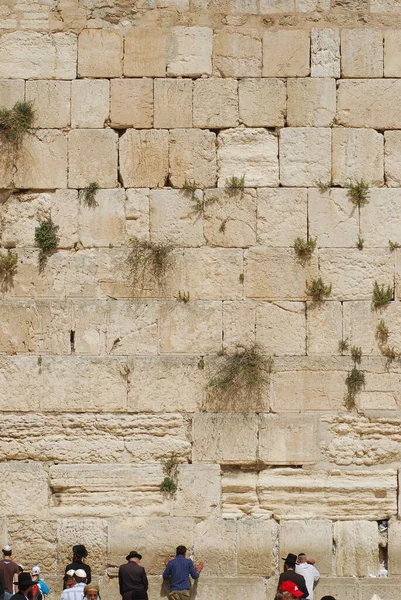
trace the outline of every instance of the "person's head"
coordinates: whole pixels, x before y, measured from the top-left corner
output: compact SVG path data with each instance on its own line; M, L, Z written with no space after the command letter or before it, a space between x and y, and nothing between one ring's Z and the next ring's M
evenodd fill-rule
M86 585L84 589L84 598L88 600L96 600L100 598L99 593L99 586L96 585L92 583L87 585Z
M76 582L74 578L75 571L72 569L71 569L66 572L64 579L65 588L70 588L74 586Z
M300 564L308 562L307 561L307 557L305 553L302 553L298 554L297 562Z
M288 594L287 597L285 595L283 596L283 600L287 600L287 598L299 598L303 596L303 592L299 589L295 582L291 581L292 580L288 580L283 582L282 582L279 587L279 591L285 594Z
M185 556L186 552L187 552L187 548L185 546L181 545L179 545L176 549L176 556L182 555L180 556Z
M275 600L293 600L294 596L292 596L292 594L288 592L283 592L279 591L276 593Z
M20 564L16 565L18 566L18 573L20 573L24 572L24 566Z
M32 586L35 582L31 579L31 575L28 573L20 573L18 576L18 580L17 584L19 591L22 591L26 596Z
M139 563L139 562L142 558L142 557L139 553L135 551L131 551L126 557L126 560L130 562L132 562Z
M10 558L12 554L12 551L11 546L7 545L5 545L2 549L3 558Z
M74 545L72 549L73 555L73 561L82 562L82 559L87 557L88 553L85 546L81 544L77 545Z
M86 572L82 569L79 569L75 570L73 577L76 583L86 583L87 576Z
M289 553L288 552L287 557L283 558L284 562L284 569L285 571L290 570L294 570L297 561L297 557L295 554Z
M336 600L333 596L329 595L327 595L323 597L322 596L321 600Z
M36 581L39 579L40 575L40 567L38 566L34 566L31 571L32 578L35 582Z

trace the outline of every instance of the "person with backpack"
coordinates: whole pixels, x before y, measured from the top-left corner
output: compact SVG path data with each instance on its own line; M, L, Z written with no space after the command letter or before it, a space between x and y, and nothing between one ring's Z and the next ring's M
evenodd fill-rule
M32 591L35 591L35 595L32 593L32 600L41 600L50 593L50 589L44 581L44 580L40 578L40 566L34 566L31 571L32 579L35 583L33 587Z

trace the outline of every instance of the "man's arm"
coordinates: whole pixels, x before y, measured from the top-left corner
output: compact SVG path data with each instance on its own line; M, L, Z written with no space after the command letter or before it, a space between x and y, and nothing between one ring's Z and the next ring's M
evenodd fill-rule
M167 562L165 569L162 576L164 580L168 580L171 575L171 567L170 562L171 561Z
M201 566L199 571L196 569L194 564L192 560L191 559L187 559L190 561L190 574L191 576L194 580L199 578L200 572L202 569L202 567ZM199 564L200 566L200 563Z

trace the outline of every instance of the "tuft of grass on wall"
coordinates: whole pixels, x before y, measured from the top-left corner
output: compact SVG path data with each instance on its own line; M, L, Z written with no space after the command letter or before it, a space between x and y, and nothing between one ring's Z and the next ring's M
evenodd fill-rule
M332 284L325 285L320 277L317 279L313 279L310 283L306 281L306 288L305 293L309 296L316 302L322 302L326 297L330 296L332 289Z
M165 476L163 480L160 485L160 491L167 494L174 495L178 488L178 468L179 462L176 454L172 453L170 456L162 461L163 469Z
M163 288L168 272L172 265L173 258L172 256L173 246L169 244L155 243L145 240L140 240L137 238L131 238L130 242L131 250L127 260L132 289L139 286L143 290L148 280L153 281L158 287Z
M11 287L13 283L13 279L17 271L18 259L17 253L8 249L7 254L0 254L0 289L7 291Z
M242 177L233 176L229 178L227 178L225 184L225 188L229 194L230 195L235 195L243 191L244 191L245 185L245 175L240 176Z
M300 237L297 237L294 242L293 247L297 256L301 260L309 260L311 257L316 247L317 242L317 238L312 238L304 239Z
M347 387L347 393L345 399L345 405L348 410L353 410L356 406L356 397L358 393L362 390L365 384L365 375L355 364L353 368L348 374L345 382Z
M96 182L91 182L88 186L84 188L79 191L79 197L88 207L93 208L99 205L96 200L96 195L101 186Z
M385 306L392 301L393 297L393 289L389 284L387 287L383 284L379 285L377 281L374 282L372 301L372 305L376 310L380 308Z
M352 203L356 206L360 208L366 205L369 201L369 188L368 184L362 178L361 180L347 186L348 188L348 196Z
M23 137L32 126L35 118L35 112L31 102L20 101L14 104L13 108L9 109L5 108L0 109L0 132L4 139L9 142L15 144L20 143Z
M39 266L41 270L44 266L48 257L57 247L59 240L57 233L59 227L55 225L50 217L41 221L35 229L35 243L40 248L39 261Z

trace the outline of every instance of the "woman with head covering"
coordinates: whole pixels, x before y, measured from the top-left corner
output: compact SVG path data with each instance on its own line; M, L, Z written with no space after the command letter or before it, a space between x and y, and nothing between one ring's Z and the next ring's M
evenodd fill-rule
M142 558L140 554L135 551L131 551L126 557L127 563L119 567L119 584L120 592L123 600L148 600L148 596L147 592L148 588L148 581L145 570L139 563Z
M91 583L91 584L85 586L84 591L84 599L89 600L100 600L99 590L99 586L95 584Z

